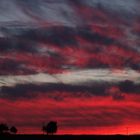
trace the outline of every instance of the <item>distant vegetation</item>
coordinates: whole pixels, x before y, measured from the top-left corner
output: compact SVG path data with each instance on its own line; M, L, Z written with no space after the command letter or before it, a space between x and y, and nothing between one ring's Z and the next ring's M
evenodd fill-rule
M48 135L52 135L57 132L57 122L55 121L51 121L47 124L43 125L42 129L43 133L46 133Z
M55 121L51 121L47 123L42 126L43 135L44 134L51 135L55 135L53 134L56 133L58 128L57 127L57 122ZM17 134L18 130L15 126L10 127L6 124L5 123L1 123L0 126L0 135L8 135L13 134L13 135Z
M56 121L51 121L47 123L44 123L41 130L43 131L43 134L38 135L30 135L25 134L21 135L16 135L18 131L18 129L14 126L9 127L8 125L4 123L0 123L0 140L7 139L9 139L9 135L11 138L15 138L21 140L31 139L38 140L47 140L45 139L52 140L83 140L114 140L140 140L140 135L54 135L56 132L57 134L58 126ZM48 134L46 135L42 135L44 134Z
M0 126L0 135L7 134L16 134L18 131L16 127L14 126L13 125L10 129L7 124L1 123Z

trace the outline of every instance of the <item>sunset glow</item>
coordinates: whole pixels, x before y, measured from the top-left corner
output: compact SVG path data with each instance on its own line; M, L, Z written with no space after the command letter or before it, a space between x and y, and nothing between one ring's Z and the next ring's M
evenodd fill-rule
M140 23L140 2L137 0L106 0L32 0L28 1L10 0L0 0L0 90L0 123L4 123L16 126L19 134L42 134L41 129L44 123L54 120L58 122L58 134L140 134Z

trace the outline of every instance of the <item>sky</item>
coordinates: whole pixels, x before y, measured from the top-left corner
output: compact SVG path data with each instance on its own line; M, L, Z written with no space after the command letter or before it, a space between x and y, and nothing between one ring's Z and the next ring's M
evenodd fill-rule
M57 121L58 125L58 134L127 134L127 129L130 134L140 134L140 44L140 4L139 0L50 0L0 0L0 113L0 123L6 123L10 126L15 125L18 129L18 133L31 134L42 133L41 129L44 123L47 123L52 120Z

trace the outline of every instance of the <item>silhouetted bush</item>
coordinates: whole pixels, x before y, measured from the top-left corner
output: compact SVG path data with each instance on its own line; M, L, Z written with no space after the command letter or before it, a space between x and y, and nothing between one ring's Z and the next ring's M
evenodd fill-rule
M13 126L9 129L8 125L3 123L1 123L0 126L0 135L5 135L16 134L18 130L17 129L15 126Z
M16 134L18 130L17 129L15 126L13 126L10 128L10 132L13 134Z
M50 121L48 124L44 125L43 124L42 131L44 132L48 134L48 135L51 134L52 135L57 132L57 122L55 121Z
M8 133L9 129L7 125L8 124L1 123L0 126L0 134L3 134Z

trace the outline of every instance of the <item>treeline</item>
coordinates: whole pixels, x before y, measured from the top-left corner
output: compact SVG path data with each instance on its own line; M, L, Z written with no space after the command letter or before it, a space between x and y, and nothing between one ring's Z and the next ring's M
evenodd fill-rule
M42 128L41 129L43 133L43 134L52 135L57 132L57 122L55 121L51 121L48 123L43 124ZM5 123L1 123L0 126L0 135L2 135L15 134L13 135L17 134L18 130L15 126L10 127L6 124Z
M14 126L13 126L9 128L7 124L1 123L0 126L0 134L16 134L18 131L16 127Z

